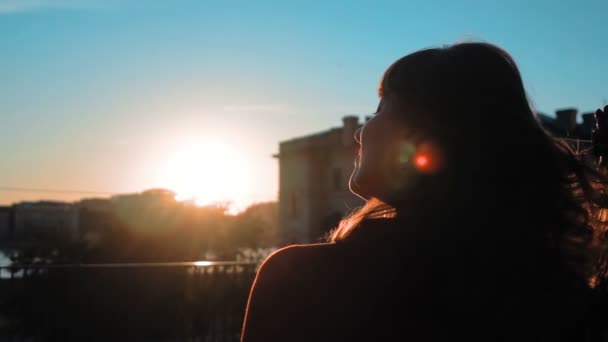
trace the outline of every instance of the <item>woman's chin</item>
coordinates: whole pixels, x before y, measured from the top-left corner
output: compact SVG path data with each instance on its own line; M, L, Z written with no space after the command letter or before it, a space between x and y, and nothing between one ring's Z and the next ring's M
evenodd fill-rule
M358 197L366 201L370 199L370 196L367 195L363 193L361 193L361 191L356 189L351 186L350 189L351 193L352 193Z
M349 188L351 192L352 193L366 201L370 199L371 198L370 194L366 191L364 190L365 188L360 185L361 183L357 181L357 174L358 170L356 169L355 169L349 180Z

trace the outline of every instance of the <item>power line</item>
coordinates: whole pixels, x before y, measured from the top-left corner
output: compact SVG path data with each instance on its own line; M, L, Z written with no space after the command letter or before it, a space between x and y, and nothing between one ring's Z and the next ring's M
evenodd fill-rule
M118 192L113 192L90 190L63 189L55 189L37 188L17 187L1 186L0 184L0 191L23 192L41 192L52 193L75 194L85 194L108 195L112 195L121 194Z
M0 185L0 191L23 192L41 192L50 193L73 194L82 194L105 195L119 195L129 193L131 193L127 191L117 192L101 191L95 190L73 189L61 189L53 188L55 189L43 188L15 187ZM247 197L252 200L270 200L267 195L257 193L251 194Z

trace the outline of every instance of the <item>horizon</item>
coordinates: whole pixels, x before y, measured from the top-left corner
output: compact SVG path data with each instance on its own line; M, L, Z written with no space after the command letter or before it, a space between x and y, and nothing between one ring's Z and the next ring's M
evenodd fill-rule
M170 189L160 188L150 188L135 192L121 193L103 194L84 196L74 200L62 200L42 197L38 199L14 202L5 204L0 204L0 208L31 204L42 204L47 203L60 204L77 205L87 201L106 201L110 202L127 196L140 196L152 192L169 192L172 196L173 203L202 209L207 208L224 208L227 215L237 215L245 212L249 209L260 205L273 204L278 204L277 200L262 201L236 204L229 201L225 202L219 201L212 201L205 203L197 203L194 199L188 198L184 199L180 199L178 194L174 191ZM21 191L54 192L69 192L71 191L47 189L15 189L6 191ZM83 193L78 191L73 191L76 193Z
M134 1L58 0L21 1L11 0L0 3L0 37L6 50L0 58L0 153L0 205L39 200L78 201L87 193L110 194L140 193L148 189L165 188L176 192L181 200L194 200L198 205L230 201L241 207L248 204L278 200L278 162L274 158L280 142L340 126L342 116L354 114L361 120L377 108L376 88L384 70L397 58L423 48L470 40L486 41L503 47L517 61L533 108L553 117L556 110L575 107L579 113L590 112L607 103L606 91L608 44L603 43L608 32L602 13L608 13L608 3L599 1L576 2L518 1L502 4L416 0L398 5L390 2L311 2L306 5L215 1L138 2Z

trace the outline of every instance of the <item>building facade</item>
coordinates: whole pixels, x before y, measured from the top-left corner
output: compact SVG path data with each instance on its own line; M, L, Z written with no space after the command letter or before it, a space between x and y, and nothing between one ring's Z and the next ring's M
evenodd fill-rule
M71 203L48 201L40 201L36 202L24 202L14 205L14 224L12 238L16 240L28 239L41 234L45 236L48 235L62 236L72 240L78 239L79 235L79 208L75 205Z
M292 243L313 242L323 238L328 231L336 225L343 216L355 208L365 203L349 191L348 181L353 169L357 146L354 136L355 132L361 125L357 116L344 116L342 127L332 128L326 131L285 141L279 144L279 153L275 156L279 162L279 226L281 230L280 241L285 244Z
M13 237L14 223L14 210L12 206L0 206L0 242L8 240Z

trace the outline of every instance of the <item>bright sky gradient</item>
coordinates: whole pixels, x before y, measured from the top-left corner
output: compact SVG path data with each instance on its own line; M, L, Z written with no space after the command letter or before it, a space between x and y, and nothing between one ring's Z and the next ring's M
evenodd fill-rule
M243 197L250 201L276 200L278 188L278 162L270 156L277 152L279 141L340 125L345 114L367 115L376 109L376 86L385 68L398 57L421 48L476 38L495 43L510 51L521 68L529 94L538 109L549 114L562 107L576 107L582 112L594 110L608 100L608 1L417 1L273 1L195 0L190 1L0 0L0 205L24 200L43 199L75 200L86 194L7 191L1 187L17 187L132 192L161 186L157 172L180 144L195 138L218 140L237 148L242 160L242 175L253 182Z

